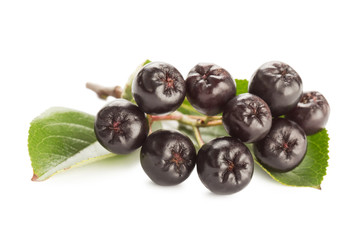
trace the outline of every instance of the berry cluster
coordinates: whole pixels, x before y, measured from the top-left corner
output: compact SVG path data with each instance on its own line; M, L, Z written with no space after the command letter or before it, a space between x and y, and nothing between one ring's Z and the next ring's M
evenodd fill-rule
M153 62L144 66L137 74L133 81L132 92L136 105L124 99L116 100L108 104L97 114L94 128L97 139L109 151L119 154L126 154L141 147L140 158L141 166L152 181L160 185L176 185L187 179L196 165L199 178L210 191L219 194L229 194L237 192L247 186L253 176L254 164L252 154L244 143L253 143L254 153L258 161L266 168L273 171L284 172L292 170L302 162L307 150L307 135L313 134L325 127L330 113L330 108L324 96L318 92L303 92L302 80L296 71L287 64L280 62L269 62L262 65L251 78L248 93L237 95L235 82L228 71L214 64L201 63L192 68L185 81L178 69L169 64L161 62ZM147 116L164 115L175 112L181 105L186 97L195 110L208 116L222 115L222 124L230 136L214 139L200 147L198 154L190 138L176 131L159 130L149 134L149 125Z

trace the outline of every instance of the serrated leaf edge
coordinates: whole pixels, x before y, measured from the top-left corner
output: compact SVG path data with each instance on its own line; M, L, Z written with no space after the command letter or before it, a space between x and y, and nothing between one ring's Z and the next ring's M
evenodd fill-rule
M271 178L285 186L298 187L309 187L321 190L321 185L311 186L301 185L297 185L287 184L281 181L276 178L265 168L257 161L253 151L252 145L248 144L246 144L253 156L254 160L254 161L257 165L258 166L268 174ZM326 155L327 153L326 166L325 173L321 178L321 182L320 180L321 184L324 178L327 174L327 167L329 166L328 162L329 158L329 145L328 143L330 139L328 133L327 129L323 129L325 130L325 134L327 138L327 144Z

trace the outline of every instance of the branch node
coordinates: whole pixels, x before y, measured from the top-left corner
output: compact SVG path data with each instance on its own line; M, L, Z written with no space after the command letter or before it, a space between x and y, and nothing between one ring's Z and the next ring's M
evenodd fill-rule
M108 96L111 96L115 98L121 98L122 93L122 89L120 86L110 87L105 87L97 84L91 83L87 82L89 83L86 83L86 88L87 88L93 91L97 94L99 98L104 100L107 99Z

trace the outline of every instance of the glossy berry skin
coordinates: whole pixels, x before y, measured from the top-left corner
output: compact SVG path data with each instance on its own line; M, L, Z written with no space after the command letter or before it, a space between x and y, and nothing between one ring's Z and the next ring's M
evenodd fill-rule
M310 92L306 92L302 95L301 99L297 105L286 117L287 118L299 124L301 128L305 131L306 135L310 135L314 134L323 129L326 125L329 117L330 111L330 107L325 97L321 93L314 91Z
M132 93L135 100L140 109L144 112L153 115L157 115L166 114L175 111L182 103L185 97L186 92L185 87L185 82L180 72L176 68L169 64L161 62L151 62L143 67L138 73L133 81L132 89Z
M94 129L96 137L102 146L111 152L118 154L128 154L141 146L147 137L149 131L149 127L147 119L144 113L134 104L124 99L120 99L109 103L100 110L96 116L95 120Z
M274 117L286 114L296 106L299 101L301 97L303 88L302 81L300 77L296 71L292 67L282 62L274 61L272 62L268 62L262 65L254 74L251 78L249 88L249 93L256 95L263 99L268 105Z
M228 133L233 137L239 138L243 142L248 142L246 143L254 142L260 140L267 135L271 127L272 123L272 116L269 108L267 104L260 98L252 94L247 93L241 94L235 97L228 102L223 112L223 125Z
M190 71L186 80L186 86L187 98L192 106L198 111L203 114L211 116L216 115L222 112L224 107L227 102L235 96L236 92L235 82L229 73L224 69L214 64L206 63L200 63L193 67Z
M238 139L231 137L221 137L213 140L202 146L197 155L197 169L198 175L203 184L212 192L218 194L231 194L239 191L246 187L252 178L254 169L254 162L251 154L247 147Z
M142 168L152 181L157 184L166 186L179 184L188 178L195 166L196 160L196 150L191 140L186 136L178 132L166 130L158 130L149 135L141 148L140 159Z
M294 122L288 120L286 119L280 118L274 120L270 131L266 137L260 141L254 143L254 152L257 159L263 166L270 170L281 172L286 172L291 170L298 166L302 161L306 153L307 147L307 140L306 135L300 126Z

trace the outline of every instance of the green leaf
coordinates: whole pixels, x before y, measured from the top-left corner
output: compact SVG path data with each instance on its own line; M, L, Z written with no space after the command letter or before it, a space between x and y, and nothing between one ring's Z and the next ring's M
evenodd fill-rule
M326 129L325 129L313 135L307 137L308 142L308 146L305 158L303 160L300 165L291 171L284 173L279 173L274 171L268 170L261 165L256 159L254 155L255 162L275 180L285 185L291 186L306 187L311 187L319 189L324 176L326 175L326 169L328 165L328 158L329 160L328 151L328 143L329 139L328 134Z
M261 165L254 156L253 150L251 145L247 145L251 151L256 163L268 174L275 180L285 185L292 186L307 187L311 187L319 189L324 176L326 175L326 169L328 165L328 143L329 139L326 128L318 133L307 137L308 141L308 147L306 155L301 164L296 168L286 173L280 173L268 170ZM205 143L215 138L228 135L223 126L200 128L201 134ZM235 79L237 91L237 95L248 92L248 81L245 79ZM178 129L190 137L199 150L199 147L195 138L193 130L191 126L180 124ZM185 101L179 110L184 114L201 115L192 107L188 101Z
M61 171L77 166L103 159L115 157L116 155L109 152L100 145L96 139L93 129L94 121L94 116L81 112L65 108L54 107L48 110L33 120L30 126L28 140L28 148L30 157L32 164L34 175L32 180L37 181L44 180Z
M241 79L235 79L236 85L236 95L238 95L243 93L247 93L248 91L248 80L244 79L243 80Z
M203 141L206 143L216 138L221 137L228 136L228 134L224 128L222 124L218 126L208 127L199 128ZM183 124L179 124L178 126L178 130L190 138L197 149L198 151L200 147L197 142L194 133L193 129L191 126Z
M187 99L186 97L182 104L177 110L178 111L184 114L191 115L202 116L206 116L202 114L195 109L190 103Z
M114 159L122 157L109 152L100 145L96 139L93 129L94 120L94 116L74 110L63 108L51 108L32 121L29 131L28 143L28 147L34 173L33 180L38 181L44 180L61 171L77 166L103 159ZM268 170L261 165L254 157L256 163L274 179L283 184L290 186L294 186L311 187L319 189L328 165L328 143L329 139L326 128L318 133L307 137L308 141L308 147L306 155L302 163L295 169L286 173L280 173ZM228 135L223 126L199 128L203 139L206 143L215 138ZM180 124L172 126L169 121L154 123L153 130L160 128L167 128L168 124L172 128L176 128L191 138L195 145L199 147L196 141L192 127L188 125ZM131 88L131 83L135 75L141 67L150 62L148 59L137 69L129 79L122 97L132 101ZM186 99L178 110L184 114L193 115L202 115L192 107ZM237 90L237 94L246 93L248 90L248 81L236 79ZM253 155L252 145L248 145Z
M308 147L305 158L300 165L291 171L284 173L280 173L266 169L258 162L254 155L252 146L247 144L251 151L256 163L268 174L275 180L285 185L292 186L307 187L311 187L319 189L324 176L326 175L326 169L328 165L328 143L329 139L326 128L325 129L315 134L307 137L308 143ZM236 79L237 94L248 93L248 81L246 80Z

